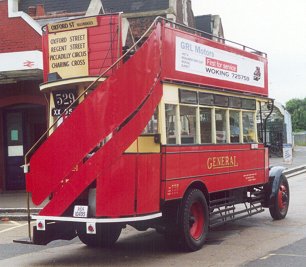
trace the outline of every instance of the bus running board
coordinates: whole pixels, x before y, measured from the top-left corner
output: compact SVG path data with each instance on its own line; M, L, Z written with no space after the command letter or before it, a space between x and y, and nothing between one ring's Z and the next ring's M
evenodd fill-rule
M211 228L219 226L231 221L235 221L244 218L263 212L264 210L260 202L256 203L246 203L245 201L244 205L244 209L239 209L241 210L235 211L236 207L235 205L229 206L224 206L224 208L218 208L218 210L214 211L213 210L210 214L210 218L209 227Z

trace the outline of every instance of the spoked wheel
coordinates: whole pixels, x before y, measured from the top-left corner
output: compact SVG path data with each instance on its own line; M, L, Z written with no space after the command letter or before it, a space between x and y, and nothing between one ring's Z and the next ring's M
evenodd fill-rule
M87 234L86 232L86 228L84 227L80 227L77 229L77 233L79 238L82 242L88 246L93 247L111 247L118 239L121 233L122 228L120 225L112 224L100 224L96 225L96 234Z
M201 248L205 241L208 230L208 225L209 219L207 202L202 192L198 189L191 189L187 191L182 203L179 220L179 233L181 238L181 242L184 248L188 251L195 251Z
M288 211L290 195L289 192L289 185L287 180L286 177L282 176L280 180L277 193L273 203L272 207L269 208L270 213L273 219L278 220L282 219L286 217Z

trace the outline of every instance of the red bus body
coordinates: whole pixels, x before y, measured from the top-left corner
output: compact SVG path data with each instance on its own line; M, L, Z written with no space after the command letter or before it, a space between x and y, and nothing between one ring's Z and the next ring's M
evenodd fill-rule
M207 39L178 29L165 21L157 22L147 40L125 63L121 62L105 73L106 80L100 83L63 121L35 152L31 157L29 163L30 168L26 176L27 191L31 193L33 202L38 205L51 196L50 200L38 215L33 217L38 223L34 231L34 244L44 244L54 239L49 236L55 231L60 232L59 228L48 231L48 222L89 224L118 223L125 223L137 226L137 221L148 222L148 227L157 225L156 219L163 218L166 213L164 207L169 203L182 202L191 188L199 189L205 196L210 208L212 199L216 200L220 194L231 195L231 192L252 190L269 184L269 166L267 149L262 143L184 144L165 144L159 140L161 134L153 136L160 149L156 152L140 152L140 144L138 139L158 105L163 101L167 84L193 88L200 91L205 87L215 93L243 95L257 99L264 99L268 96L267 59L262 56ZM82 35L87 30L87 51L83 50L84 59L88 67L87 74L74 76L69 72L72 62L68 63L67 72L60 75L67 84L55 85L63 81L48 81L51 63L53 70L62 65L58 61L50 62L50 40L56 40L55 35L62 37L70 30L61 31L54 27L55 34L50 26L43 35L44 53L44 68L45 86L52 91L53 83L57 89L74 87L77 76L91 77L99 75L115 62L122 54L121 49L122 43L120 35L121 14L94 17L94 26L73 29ZM90 206L88 199L89 189L94 189L94 207L88 207L92 212L81 218L73 217L73 206L78 205ZM63 45L82 47L82 43L73 43L63 39ZM252 79L256 68L260 69L260 81ZM130 152L127 150L136 139L136 151ZM61 238L73 237L72 233L62 233ZM62 49L54 46L53 52ZM67 34L73 39L83 39Z

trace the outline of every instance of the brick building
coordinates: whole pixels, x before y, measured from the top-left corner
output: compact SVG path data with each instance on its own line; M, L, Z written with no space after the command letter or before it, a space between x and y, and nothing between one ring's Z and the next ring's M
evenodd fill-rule
M41 30L41 24L35 18L39 16L45 17L44 6L39 4L33 6L33 1L4 0L0 0L0 31L1 35L0 42L0 149L0 191L15 190L23 190L25 187L25 181L23 170L20 166L24 164L24 155L28 150L38 139L46 129L47 125L47 108L48 104L46 99L39 89L39 84L43 82L43 72ZM80 14L84 15L89 3L87 0L85 10ZM22 12L25 7L28 12Z
M223 28L220 16L218 15L214 15L208 14L210 15L204 15L196 16L195 19L195 28L207 33L209 34L204 35L206 34L202 35L207 38L212 39L219 42L224 42L224 35Z
M133 35L136 40L140 37L151 24L157 16L160 16L168 19L185 25L190 27L194 27L194 17L191 5L191 0L146 0L136 1L106 0L102 0L104 12L123 12L123 16L127 18L130 24Z
M24 153L46 128L46 116L45 118L47 104L45 98L39 91L38 86L42 79L42 63L41 40L40 28L28 15L19 13L15 8L14 1L2 1L0 3L0 31L1 35L0 42L0 146L0 190L11 190L24 189L25 184L23 172L19 166L23 164L23 157Z
M0 31L1 35L0 42L0 163L0 191L15 190L23 190L25 186L25 180L22 167L20 168L24 161L24 155L33 144L47 128L48 115L47 108L48 104L46 98L39 90L39 84L43 82L42 61L41 27L48 23L66 19L112 12L123 12L123 16L128 20L133 37L136 41L145 31L157 16L161 16L171 20L192 27L196 26L192 10L191 0L97 0L77 0L73 1L51 0L0 0ZM198 26L202 27L201 23L207 23L200 21Z

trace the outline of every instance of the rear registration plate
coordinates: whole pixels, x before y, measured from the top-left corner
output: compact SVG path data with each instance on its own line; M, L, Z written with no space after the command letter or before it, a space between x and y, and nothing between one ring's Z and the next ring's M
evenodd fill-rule
M88 217L88 206L82 206L76 205L74 208L73 217L79 217L84 218Z

